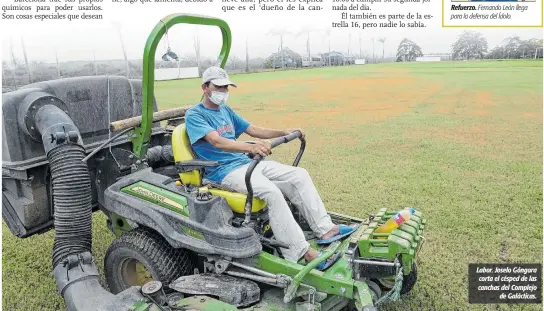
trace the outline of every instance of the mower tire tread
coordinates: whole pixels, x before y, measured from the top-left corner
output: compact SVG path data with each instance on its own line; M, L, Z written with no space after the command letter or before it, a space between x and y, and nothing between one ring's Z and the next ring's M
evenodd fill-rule
M112 293L116 294L130 287L124 282L119 274L121 262L127 257L136 259L142 263L152 275L153 279L161 281L165 287L173 281L181 276L192 274L194 269L194 263L193 254L187 250L172 247L164 238L154 231L146 228L139 227L129 232L122 234L119 238L115 239L107 250L105 255L104 264L105 277Z
M417 281L417 264L413 262L410 273L406 276L404 278L401 290L402 295L406 294L412 290Z
M418 278L417 276L418 272L417 269L417 265L414 261L412 264L411 270L409 274L404 276L400 293L402 295L404 295L410 292L413 288L416 283ZM370 279L374 282L379 285L383 293L387 292L391 290L391 287L384 284L378 279Z

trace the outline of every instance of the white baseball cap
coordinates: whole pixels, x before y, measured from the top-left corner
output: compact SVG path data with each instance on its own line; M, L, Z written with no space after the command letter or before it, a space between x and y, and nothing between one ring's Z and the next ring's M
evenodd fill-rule
M213 83L215 85L220 86L231 85L237 88L236 84L229 80L229 76L225 70L221 68L216 66L212 66L205 70L203 74L202 82L203 84L209 82Z

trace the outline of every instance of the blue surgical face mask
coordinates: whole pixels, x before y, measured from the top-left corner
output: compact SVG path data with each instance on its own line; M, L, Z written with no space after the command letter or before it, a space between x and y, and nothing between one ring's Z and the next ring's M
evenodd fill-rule
M222 92L212 91L211 94L211 96L209 96L210 100L215 104L219 106L225 104L227 101L229 94L228 92Z

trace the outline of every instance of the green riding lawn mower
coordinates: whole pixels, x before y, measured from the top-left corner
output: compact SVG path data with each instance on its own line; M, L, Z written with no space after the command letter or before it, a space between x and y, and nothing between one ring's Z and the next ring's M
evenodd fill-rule
M398 298L412 289L417 279L416 256L422 245L425 220L420 212L416 212L409 220L390 233L376 233L375 229L397 212L385 208L363 220L330 212L334 223L359 226L351 235L327 245L320 245L296 207L286 199L311 245L323 253L311 263L286 261L280 251L289 247L276 240L269 224L266 202L252 196L251 173L262 157L248 154L252 162L246 173L247 193L242 193L202 180L203 170L218 163L196 159L185 132L184 115L188 107L158 111L154 96L154 62L157 45L169 28L180 23L196 24L219 27L223 42L217 65L224 67L231 45L230 29L226 22L211 17L176 14L163 18L152 31L145 46L142 81L110 76L69 78L31 84L3 95L3 158L2 171L3 219L14 235L24 238L55 229L52 264L55 279L68 310L138 310L376 310L379 305ZM104 260L104 273L109 290L104 289L91 252L92 234L92 214L101 210L107 217L107 225L116 238L107 250ZM305 148L305 139L295 132L273 141L273 148L295 140L300 141L300 149L292 165L298 166ZM317 265L339 250L342 256L325 271L315 269Z

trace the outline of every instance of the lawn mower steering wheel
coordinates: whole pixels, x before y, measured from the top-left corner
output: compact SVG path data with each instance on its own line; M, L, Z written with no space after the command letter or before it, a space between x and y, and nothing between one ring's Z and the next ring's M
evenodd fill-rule
M246 226L250 223L251 211L252 211L253 191L251 184L251 176L253 171L257 165L263 158L261 155L248 154L249 157L253 159L246 172L245 179L246 187L248 192L245 207L245 219L242 225ZM301 158L305 148L306 143L305 139L300 131L297 130L289 134L275 139L271 143L271 147L272 149L282 144L287 143L297 138L301 139L301 145L299 151L295 160L292 166L297 166Z
M305 144L305 140L302 136L301 132L297 130L287 135L274 139L271 143L271 149L272 149L283 143L287 143L295 139L300 137L301 141ZM246 153L246 155L250 158L254 160L260 161L263 157L262 156L258 154L256 155L252 153ZM257 143L254 141L246 141L245 143L253 144Z

